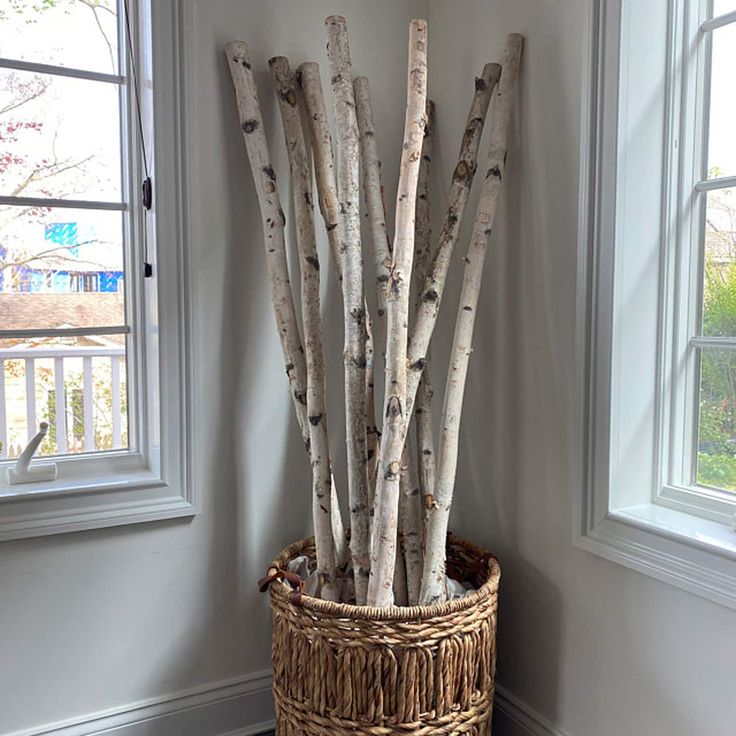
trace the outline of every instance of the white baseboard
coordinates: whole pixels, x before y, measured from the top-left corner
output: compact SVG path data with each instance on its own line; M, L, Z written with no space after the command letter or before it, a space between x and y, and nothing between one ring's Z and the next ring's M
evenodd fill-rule
M494 706L494 725L493 732L494 736L571 736L568 732L553 724L503 687L497 684Z
M6 734L6 736L240 736L256 736L274 728L274 717L271 690L271 671L267 670L242 677L214 683L166 696L133 703L121 708L89 714L83 717Z
M119 708L90 714L83 717L6 734L6 736L257 736L274 729L274 720L270 669L242 677L214 683L162 697L141 701ZM571 736L567 732L551 723L499 684L496 690L494 710L494 736Z

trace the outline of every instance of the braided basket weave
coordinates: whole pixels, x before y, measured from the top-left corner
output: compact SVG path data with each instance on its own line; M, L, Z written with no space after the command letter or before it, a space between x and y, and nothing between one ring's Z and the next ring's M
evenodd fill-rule
M478 736L490 734L495 672L495 643L497 600L500 571L498 563L488 552L451 535L448 539L448 569L454 578L471 581L478 590L463 598L432 606L382 609L355 606L302 596L298 603L293 603L290 590L281 582L270 584L270 598L273 617L272 649L277 736L314 736L414 734L424 736L455 734ZM272 564L283 570L289 561L300 554L314 558L313 538L286 547Z

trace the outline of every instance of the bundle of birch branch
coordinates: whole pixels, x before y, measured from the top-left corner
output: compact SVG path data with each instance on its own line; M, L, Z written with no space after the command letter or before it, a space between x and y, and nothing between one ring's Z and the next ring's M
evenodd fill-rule
M457 465L460 418L485 255L494 220L506 163L508 134L524 38L518 34L508 35L503 66L487 63L475 84L439 235L433 241L430 228L430 175L434 106L427 96L427 23L419 19L410 23L406 114L392 239L387 229L380 164L367 78L353 76L345 18L333 15L325 20L335 126L334 151L318 64L310 61L293 70L285 56L271 58L269 68L281 116L289 162L299 270L302 328L298 324L286 254L285 220L246 43L228 43L225 52L234 85L241 127L260 205L270 294L293 403L312 470L312 500L318 593L322 598L372 606L432 604L448 598L445 547ZM330 247L331 263L341 284L344 318L344 385L350 534L346 535L332 471L325 394L325 361L320 310L320 267L315 229L312 167L315 175L319 209ZM490 144L467 252L438 434L434 432L432 417L433 390L429 378L430 345L476 170L481 136L490 107ZM373 375L385 357L385 389L378 426L375 407ZM361 174L371 275L364 285L364 244L361 233ZM372 281L376 292L376 312L371 315L365 293ZM307 127L312 157L306 144L303 120Z

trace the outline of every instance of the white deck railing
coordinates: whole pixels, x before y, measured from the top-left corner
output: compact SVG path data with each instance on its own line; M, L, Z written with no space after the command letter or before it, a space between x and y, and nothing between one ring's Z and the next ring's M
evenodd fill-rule
M68 440L68 421L74 419L65 391L65 359L82 358L83 434L83 451L88 452L98 449L95 442L95 423L93 358L109 358L111 365L111 415L112 449L122 448L123 427L121 365L125 355L125 347L105 347L55 346L46 348L0 349L0 458L17 455L17 447L9 446L8 427L8 405L6 401L6 379L5 362L23 360L25 365L25 409L27 432L26 443L38 430L38 415L36 401L36 360L53 359L54 373L56 455L69 453ZM80 449L72 448L73 452Z

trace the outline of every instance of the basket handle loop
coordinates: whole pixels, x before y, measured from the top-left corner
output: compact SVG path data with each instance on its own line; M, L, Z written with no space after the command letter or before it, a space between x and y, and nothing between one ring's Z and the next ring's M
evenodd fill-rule
M272 564L268 569L265 577L261 578L258 583L259 590L262 594L267 591L271 583L277 580L284 580L291 586L292 590L290 598L290 602L296 605L300 604L305 584L301 577L297 574L280 568Z

